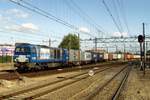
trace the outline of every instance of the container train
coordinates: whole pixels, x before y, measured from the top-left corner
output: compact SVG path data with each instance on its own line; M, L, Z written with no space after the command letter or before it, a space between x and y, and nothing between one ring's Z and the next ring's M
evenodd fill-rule
M125 55L121 54L107 53L101 53L90 51L73 50L73 49L68 50L63 48L56 48L50 47L43 45L37 45L26 43L16 43L15 46L14 54L13 58L14 66L18 68L17 69L25 70L36 69L45 69L50 67L67 66L82 65L91 63L95 63L104 61L119 60L123 60L123 58L128 59L126 60L131 60L131 55L127 54Z

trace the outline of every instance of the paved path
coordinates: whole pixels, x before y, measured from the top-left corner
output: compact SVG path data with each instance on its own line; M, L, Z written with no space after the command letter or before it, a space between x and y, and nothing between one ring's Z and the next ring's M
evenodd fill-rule
M130 73L128 81L125 87L123 92L122 93L122 94L119 99L119 100L123 100L121 99L126 100L150 100L150 69L146 69L146 73L144 76L142 71L139 71L139 69L132 69L131 73Z

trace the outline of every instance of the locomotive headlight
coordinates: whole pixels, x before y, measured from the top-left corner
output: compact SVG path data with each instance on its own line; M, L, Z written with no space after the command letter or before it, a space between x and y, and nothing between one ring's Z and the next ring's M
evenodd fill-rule
M27 56L21 55L20 54L18 58L17 58L19 62L27 62L28 58L25 57Z
M14 59L15 63L17 60L18 59Z

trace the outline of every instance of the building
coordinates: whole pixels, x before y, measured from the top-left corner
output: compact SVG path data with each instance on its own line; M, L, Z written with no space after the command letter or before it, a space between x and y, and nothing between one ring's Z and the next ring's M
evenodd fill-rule
M12 56L14 52L15 46L10 44L0 44L0 56L7 56L5 55L9 56Z

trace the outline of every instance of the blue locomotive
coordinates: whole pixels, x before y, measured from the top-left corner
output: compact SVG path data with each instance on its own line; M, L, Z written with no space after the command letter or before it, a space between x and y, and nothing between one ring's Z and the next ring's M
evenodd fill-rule
M34 68L35 69L44 69L50 67L55 67L60 65L61 64L66 64L68 60L68 56L69 57L67 49L57 48L48 47L43 45L37 45L25 43L17 43L15 46L14 56L13 59L15 68L16 66L19 70L20 69L26 70Z
M81 65L86 64L99 62L101 59L100 54L98 53L91 52L87 51L75 50L71 49L69 50L61 48L56 48L50 47L43 45L37 45L26 43L16 43L15 45L14 58L13 56L14 66L18 69L25 70L36 69L40 70L41 69L45 69L51 67L66 66Z

